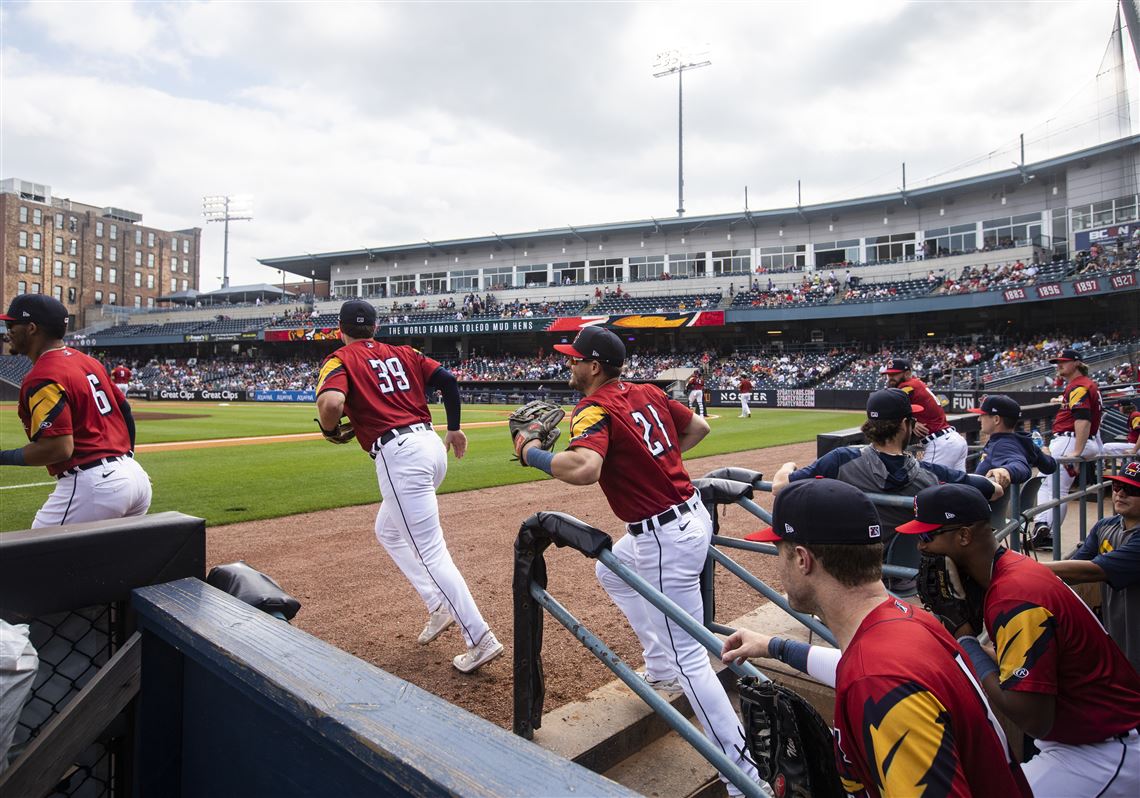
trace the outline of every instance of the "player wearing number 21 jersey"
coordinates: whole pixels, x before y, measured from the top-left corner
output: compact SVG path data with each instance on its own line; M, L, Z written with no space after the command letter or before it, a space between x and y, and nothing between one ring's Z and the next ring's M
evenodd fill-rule
M626 347L615 334L601 327L585 327L571 345L556 345L556 349L572 358L570 386L585 394L572 415L569 448L555 456L531 444L521 452L525 462L563 481L579 485L598 482L616 516L627 523L627 534L612 547L614 555L699 621L704 617L699 582L711 538L712 522L682 462L681 453L696 445L710 431L707 422L684 405L668 398L659 387L621 381ZM654 688L685 692L708 739L744 772L744 779L756 781L756 769L742 752L743 731L734 709L712 670L706 649L600 562L596 569L599 581L628 619L643 648L646 682ZM731 795L740 792L735 783L725 785Z
M22 382L18 409L29 443L25 447L0 452L0 465L44 466L57 481L56 487L34 519L33 528L111 519L146 514L151 500L151 485L146 472L133 460L134 422L127 399L112 383L102 363L62 343L68 315L65 306L47 295L28 294L15 297L6 315L0 317L7 324L10 352L28 356L34 364Z

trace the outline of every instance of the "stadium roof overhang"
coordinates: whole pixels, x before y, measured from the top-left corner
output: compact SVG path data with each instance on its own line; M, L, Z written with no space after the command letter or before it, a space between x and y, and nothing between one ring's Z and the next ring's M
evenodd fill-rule
M1073 165L1102 156L1124 151L1140 145L1140 134L1043 161L954 181L883 194L819 204L684 218L671 218L563 227L500 235L496 233L487 236L320 253L259 259L260 264L308 279L330 282L332 268L361 258L389 263L405 259L422 258L426 255L439 255L482 245L533 248L542 242L572 237L586 241L606 235L640 232L650 234L671 231L681 235L705 226L746 224L754 226L760 221L807 220L862 208L906 204L921 206L924 202L943 201L988 188L1011 187L1035 179L1043 180L1063 173Z

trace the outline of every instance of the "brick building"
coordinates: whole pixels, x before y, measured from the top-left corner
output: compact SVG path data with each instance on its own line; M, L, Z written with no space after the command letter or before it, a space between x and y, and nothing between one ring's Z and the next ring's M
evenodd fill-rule
M46 293L62 301L72 313L71 329L78 330L106 315L107 310L158 307L161 295L198 287L201 228L169 231L142 225L142 214L118 208L94 206L51 195L51 187L11 177L0 182L0 307L5 307L19 293Z

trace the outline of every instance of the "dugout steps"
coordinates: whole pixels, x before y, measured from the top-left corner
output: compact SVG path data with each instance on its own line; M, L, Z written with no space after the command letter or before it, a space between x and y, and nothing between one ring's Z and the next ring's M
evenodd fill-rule
M713 767L619 680L615 679L579 700L543 714L542 726L535 730L533 741L547 750L583 766L644 795L672 798L718 798L726 793ZM830 723L833 713L834 691L800 675L777 661L759 660L754 663L770 677L805 696ZM762 629L768 633L807 641L807 631L777 607L768 603L728 624L738 628ZM715 660L713 666L736 706L734 672ZM693 715L684 694L671 697L670 704L691 719Z

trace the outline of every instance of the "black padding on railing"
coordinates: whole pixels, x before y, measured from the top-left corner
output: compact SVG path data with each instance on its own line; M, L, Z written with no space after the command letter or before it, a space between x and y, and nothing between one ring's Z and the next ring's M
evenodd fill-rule
M759 483L763 481L763 473L754 470L731 466L716 469L705 474L703 479L725 479L734 481L747 483L753 486L754 488L759 487Z
M702 501L709 509L714 504L727 504L734 503L742 498L753 498L754 487L749 483L727 479L719 479L701 478L693 481L694 485L700 493Z
M541 658L544 613L529 592L532 582L545 590L547 583L547 572L543 553L552 541L558 547L570 546L595 559L602 550L611 548L612 540L607 534L570 515L556 512L537 512L523 521L514 546L513 600L514 604L514 733L527 739L532 739L534 730L540 727L545 692Z
M207 583L270 615L288 621L296 615L301 606L300 602L288 593L271 577L253 568L243 561L213 567L206 578Z

